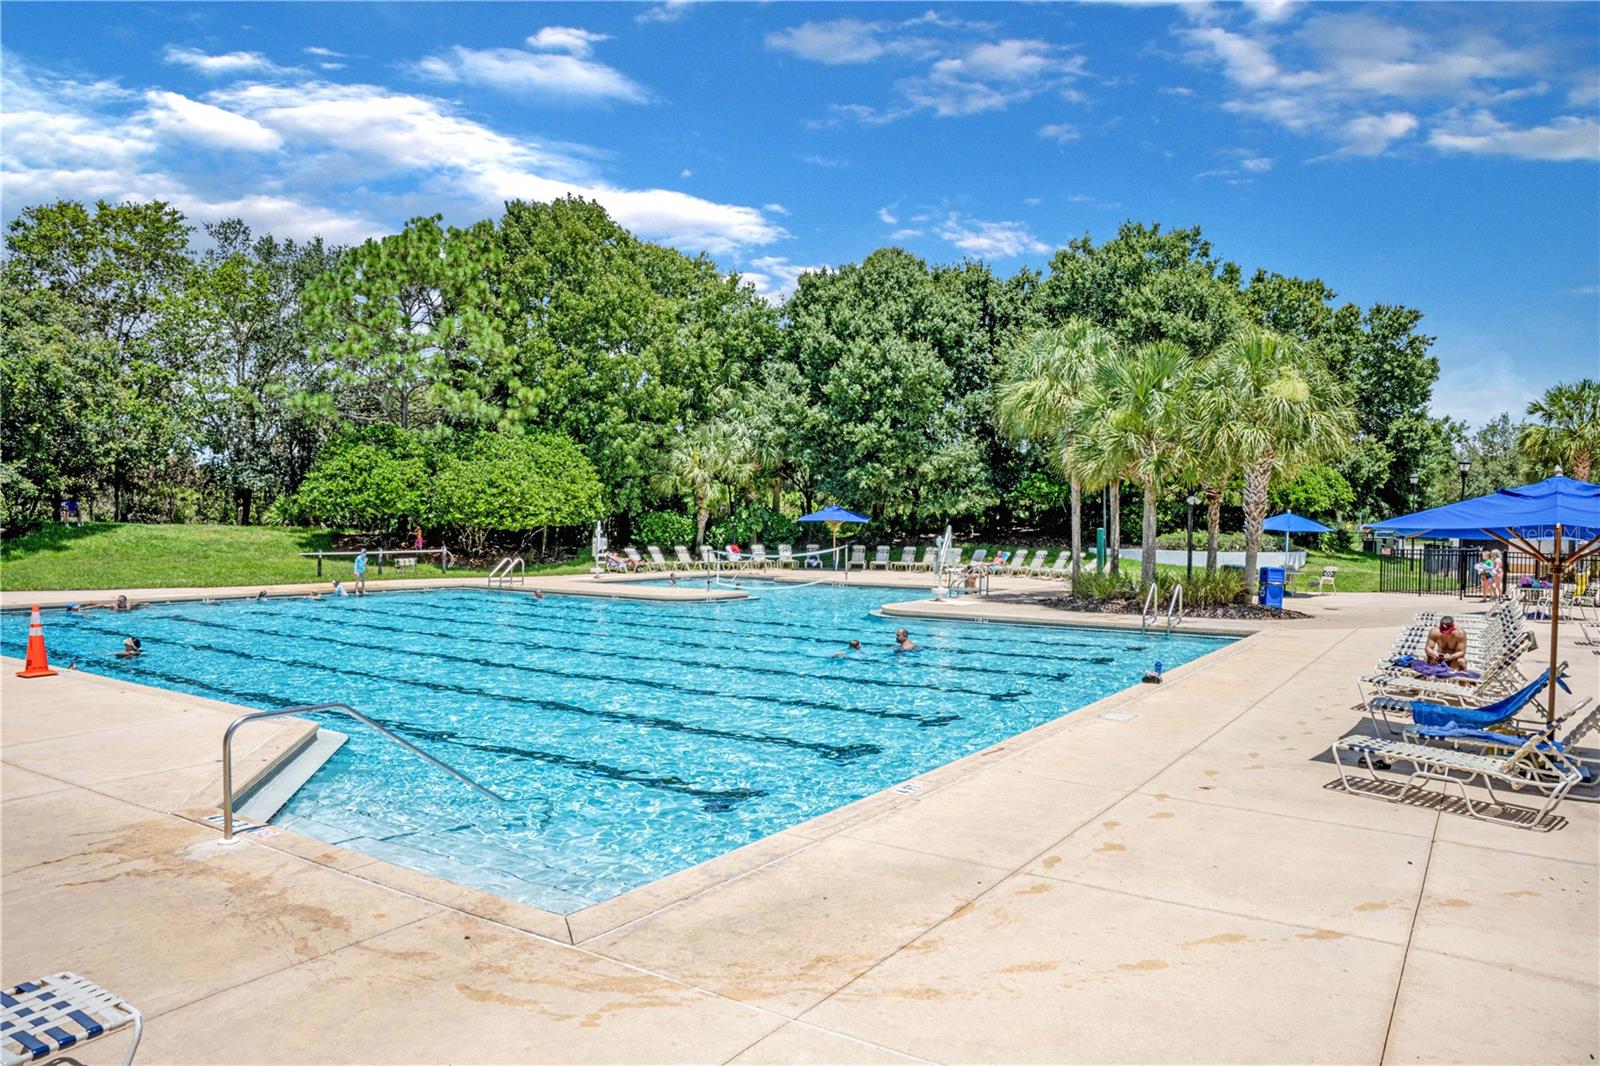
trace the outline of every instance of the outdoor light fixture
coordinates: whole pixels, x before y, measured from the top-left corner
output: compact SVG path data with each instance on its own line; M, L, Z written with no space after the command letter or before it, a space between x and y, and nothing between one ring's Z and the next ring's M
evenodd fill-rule
M1200 502L1200 498L1192 494L1186 497L1187 510L1186 525L1186 543L1187 551L1186 580L1192 580L1193 568L1193 517L1194 507Z
M1458 462L1458 468L1460 479L1460 489L1458 500L1465 500L1467 478L1471 468L1471 461L1464 457Z

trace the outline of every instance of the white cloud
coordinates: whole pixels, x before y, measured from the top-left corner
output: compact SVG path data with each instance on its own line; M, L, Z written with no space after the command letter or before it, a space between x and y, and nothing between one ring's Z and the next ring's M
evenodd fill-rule
M1593 118L1559 117L1542 126L1516 128L1498 120L1487 111L1479 111L1432 131L1428 139L1429 144L1443 151L1556 161L1600 160L1600 123Z
M635 16L635 22L640 24L653 23L669 23L678 21L688 14L696 0L665 0L665 2L649 8Z
M686 179L693 176L693 171L688 168L683 168L680 173L680 178Z
M166 63L187 67L203 75L220 78L244 75L261 75L287 73L293 69L279 67L260 53L239 51L222 54L212 55L194 48L170 45L164 50L163 58Z
M763 210L773 214L784 215L790 214L789 210L780 203L773 202L762 205Z
M1253 155L1242 157L1239 164L1244 171L1252 173L1264 173L1272 169L1273 163L1271 158Z
M810 154L798 157L800 161L814 166L831 169L847 167L849 165L847 160L815 154Z
M952 212L938 229L940 237L963 251L980 258L997 259L1014 257L1029 253L1042 254L1050 252L1051 247L1033 235L1024 223L1012 221L988 221L969 218Z
M594 100L615 100L638 103L649 99L645 90L615 68L586 58L589 43L605 37L565 28L547 28L528 40L529 45L542 48L584 49L580 51L528 51L511 48L474 49L458 46L418 61L412 68L417 75L437 81L485 86L516 95L539 95ZM540 44L534 45L545 34L552 34Z
M897 224L899 220L893 213L889 206L885 206L878 209L877 216L881 222L889 225L893 225Z
M751 260L749 265L752 269L740 271L743 280L751 283L759 294L771 304L779 304L792 295L802 274L819 271L823 267L792 264L786 257L766 256Z
M904 241L917 238L924 236L925 230L918 228L902 228L893 231L890 235L890 239L894 241Z
M6 57L0 123L7 148L0 166L0 195L10 211L28 203L60 197L169 200L199 221L237 213L258 229L301 237L316 233L343 242L394 230L407 216L441 210L462 223L496 214L507 199L550 200L570 194L601 202L619 222L644 237L711 254L727 254L777 241L788 235L759 208L718 202L668 189L622 187L594 175L588 161L568 150L498 131L460 114L453 103L370 85L244 83L214 90L198 101L160 90L137 96L102 83L90 85L31 73ZM193 153L219 147L255 149L256 155L230 157L229 167L205 166ZM267 152L272 143L289 150Z
M348 58L347 54L324 47L318 46L308 46L303 49L303 53L318 57L331 59Z
M880 37L886 24L847 18L821 22L808 22L766 35L765 42L769 48L790 53L801 58L832 65L868 62L885 54L887 49Z
M529 48L541 51L563 51L575 56L585 57L591 54L594 44L610 39L609 35L597 33L578 28L551 26L542 28L535 34L528 37L525 42Z
M1392 142L1410 135L1419 127L1418 119L1408 112L1392 111L1381 115L1361 115L1349 120L1338 130L1337 137L1343 143L1337 154L1349 156L1372 156L1380 154L1387 149Z
M1038 133L1039 137L1063 144L1076 140L1081 136L1077 127L1069 123L1052 123L1039 128Z
M148 105L144 115L158 132L221 148L260 152L273 151L281 145L282 138L256 121L212 105L196 101L177 93L165 91L151 91L146 94Z
M1301 20L1295 5L1255 6L1254 20L1241 21L1233 9L1213 8L1176 29L1190 63L1219 69L1233 90L1223 107L1303 134L1335 141L1334 157L1378 156L1419 133L1436 150L1493 153L1533 159L1561 160L1594 158L1585 137L1593 116L1553 115L1518 130L1496 118L1488 108L1548 95L1551 75L1560 73L1561 51L1539 39L1526 44L1486 30L1465 6L1459 19L1432 31L1389 21L1368 11L1316 6ZM1580 89L1589 72L1570 78ZM1476 109L1467 120L1459 116L1468 107Z

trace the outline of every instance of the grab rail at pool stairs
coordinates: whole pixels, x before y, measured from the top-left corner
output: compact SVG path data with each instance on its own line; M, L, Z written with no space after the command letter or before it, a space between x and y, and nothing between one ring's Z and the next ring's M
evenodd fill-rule
M1141 610L1141 633L1146 632L1149 625L1158 619L1157 595L1158 595L1156 582L1152 582L1147 591Z
M324 703L312 705L300 705L282 709L251 712L236 719L225 730L222 747L222 788L223 840L233 840L234 800L232 785L231 744L236 729L248 722L268 718L326 711L343 713L372 728L390 740L450 774L481 793L499 802L506 802L504 798L461 772L417 747L408 741L344 703Z
M498 583L503 587L514 581L519 584L525 583L525 565L522 556L508 556L502 558L491 571L487 579L488 584L491 588Z
M1183 616L1183 585L1179 583L1174 586L1172 595L1169 599L1167 611L1167 632L1170 634L1174 626L1181 623Z

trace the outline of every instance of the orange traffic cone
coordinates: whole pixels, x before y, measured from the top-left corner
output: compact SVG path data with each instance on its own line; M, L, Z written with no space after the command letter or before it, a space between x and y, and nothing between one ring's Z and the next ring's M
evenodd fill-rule
M49 667L45 642L43 634L39 606L33 605L24 670L18 672L17 677L28 678L56 675L58 672Z

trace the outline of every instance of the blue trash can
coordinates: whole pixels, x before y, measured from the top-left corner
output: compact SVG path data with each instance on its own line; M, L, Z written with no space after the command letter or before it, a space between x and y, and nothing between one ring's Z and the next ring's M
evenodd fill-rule
M1279 609L1283 607L1285 580L1285 570L1280 567L1261 567L1258 576L1258 599L1260 604Z

